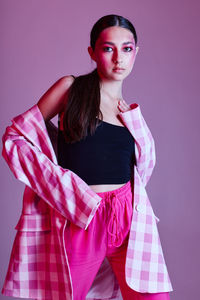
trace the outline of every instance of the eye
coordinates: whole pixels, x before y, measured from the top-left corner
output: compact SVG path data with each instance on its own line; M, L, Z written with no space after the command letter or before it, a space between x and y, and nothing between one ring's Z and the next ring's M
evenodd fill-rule
M131 47L125 47L122 49L126 52L130 52L134 49Z
M112 50L112 47L106 46L107 47L103 47L103 51L106 52L112 52L113 48Z

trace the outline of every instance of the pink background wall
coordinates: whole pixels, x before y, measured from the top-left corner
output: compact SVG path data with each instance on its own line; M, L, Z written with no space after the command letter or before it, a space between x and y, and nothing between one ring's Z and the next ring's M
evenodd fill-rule
M200 23L199 18L200 5L198 0L170 0L166 1L156 0L143 1L129 0L118 1L114 0L103 0L99 1L89 0L80 1L54 0L17 0L0 0L0 28L2 42L0 60L1 83L0 100L1 115L0 122L1 137L12 117L24 111L37 102L40 97L50 85L63 75L84 73L91 70L94 66L91 62L87 53L87 48L89 41L89 32L94 22L103 15L111 13L120 14L129 18L137 28L140 49L132 75L127 79L124 85L124 95L129 103L135 101L140 103L145 117L151 129L155 139L157 148L157 165L148 187L149 195L155 211L160 219L159 230L166 260L175 291L171 295L171 300L180 300L197 299L199 294L200 242L200 234L199 217L200 205L198 189L199 185L199 155L200 151L199 130L199 118L200 104L199 97L200 37L199 33ZM21 198L24 186L16 180L9 170L2 158L0 162L1 180L0 238L1 242L0 253L0 285L2 286L15 233L14 227L20 215L21 207ZM1 295L0 299L10 299Z

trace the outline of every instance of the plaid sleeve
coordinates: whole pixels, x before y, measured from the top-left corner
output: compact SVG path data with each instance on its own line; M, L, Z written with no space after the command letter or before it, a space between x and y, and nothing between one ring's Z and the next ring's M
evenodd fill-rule
M135 139L136 147L136 155L137 169L143 184L145 187L150 177L154 168L156 159L155 154L155 146L153 138L149 129L141 113L140 107L136 104L132 104L131 107L132 109L126 112L120 114L121 119L130 131Z
M20 133L13 123L9 128L8 126L5 133L3 136L3 149L2 154L16 178L24 183L31 188L52 207L58 211L63 216L75 224L86 229L95 213L100 203L101 198L95 193L91 189L84 181L71 171L64 169L55 163L54 163L36 146L33 143L26 139L24 135Z

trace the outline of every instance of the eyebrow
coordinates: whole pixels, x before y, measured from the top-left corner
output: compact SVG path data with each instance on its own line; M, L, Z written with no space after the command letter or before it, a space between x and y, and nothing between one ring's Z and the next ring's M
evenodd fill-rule
M112 42L104 41L106 42L102 42L101 45L105 44L114 45L116 45ZM129 42L124 42L123 45L131 44L135 46L135 43L130 41L131 42L127 41Z

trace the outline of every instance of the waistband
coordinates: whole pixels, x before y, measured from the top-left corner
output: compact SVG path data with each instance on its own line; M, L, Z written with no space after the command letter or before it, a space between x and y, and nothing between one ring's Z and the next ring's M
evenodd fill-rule
M129 181L121 187L117 189L105 192L96 193L102 198L102 204L108 202L110 203L111 208L108 225L107 230L107 231L111 238L111 241L110 246L119 247L122 245L123 239L122 231L119 216L124 211L121 211L121 206L118 205L118 202L124 201L124 197L126 193L130 191L131 187L131 182Z
M110 191L102 192L97 193L97 196L98 194L101 198L105 198L116 195L120 196L124 196L122 195L126 194L127 191L130 190L131 186L131 181L129 181L121 187Z

